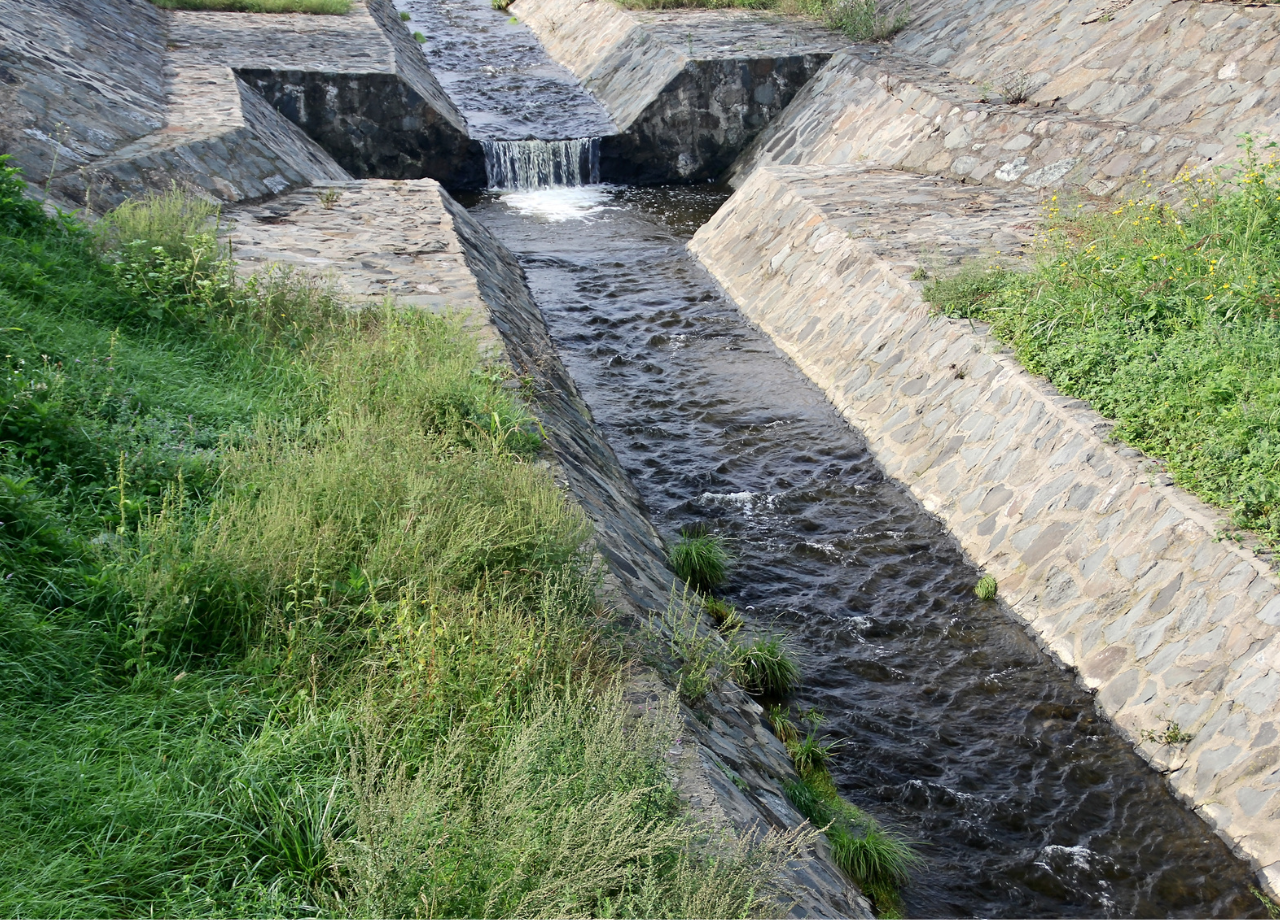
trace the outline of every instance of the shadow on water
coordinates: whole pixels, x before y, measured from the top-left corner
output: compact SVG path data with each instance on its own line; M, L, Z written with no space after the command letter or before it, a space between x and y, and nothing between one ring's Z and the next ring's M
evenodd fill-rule
M566 363L665 536L701 521L733 538L738 562L724 594L746 612L755 630L786 632L802 659L807 680L792 704L825 712L827 732L845 742L833 767L837 783L848 797L918 842L928 864L904 894L913 916L1068 917L1265 916L1250 892L1251 874L1100 718L1087 694L1042 653L1006 612L971 593L978 574L938 522L877 468L862 439L798 370L725 299L682 244L725 198L724 190L703 188L620 189L594 188L482 196L469 202L475 214L520 257Z

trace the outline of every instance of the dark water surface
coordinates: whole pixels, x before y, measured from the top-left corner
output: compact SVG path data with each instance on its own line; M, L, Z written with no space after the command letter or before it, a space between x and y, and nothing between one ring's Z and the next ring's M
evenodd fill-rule
M904 893L908 915L920 917L1126 917L1266 915L1248 891L1252 875L1097 715L1091 697L1040 652L1010 616L972 596L977 573L942 527L900 487L880 474L864 443L811 383L735 310L683 244L724 200L725 192L706 188L616 189L596 187L480 196L467 204L520 257L564 359L664 535L699 521L733 537L738 561L724 595L745 610L753 630L786 632L804 664L805 682L793 706L823 711L828 733L843 743L832 769L843 794L918 842L927 864ZM523 28L482 0L398 0L423 35L430 65L480 138L584 138L609 132L606 114Z
M739 561L723 594L746 610L754 629L786 632L804 663L805 684L793 704L826 713L825 731L844 742L832 770L845 796L918 842L928 865L904 893L910 916L1125 917L1264 915L1248 891L1251 874L1096 714L1092 701L998 607L977 601L971 592L978 575L942 527L878 470L862 439L798 370L728 302L682 244L725 198L707 188L592 189L481 196L472 212L521 258L561 353L665 537L688 523L703 522L732 537Z

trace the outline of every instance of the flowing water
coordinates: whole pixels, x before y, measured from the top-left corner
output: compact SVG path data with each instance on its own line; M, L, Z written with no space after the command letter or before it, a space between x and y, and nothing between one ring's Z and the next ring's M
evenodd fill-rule
M945 531L899 486L883 477L862 440L806 378L740 315L683 245L725 198L725 190L702 188L625 189L591 185L590 163L580 152L493 148L487 157L495 185L516 189L471 198L472 212L519 256L563 357L664 536L699 522L733 537L738 563L723 593L745 611L753 630L788 634L803 663L806 683L791 703L826 714L825 731L842 743L832 771L844 795L917 841L927 864L904 892L908 915L924 917L1265 916L1249 889L1251 874L1097 715L1092 702L999 608L973 598L977 574ZM452 74L449 90L475 124L477 107L492 104L490 127L519 112L506 139L599 135L598 127L566 132L568 89L542 107L539 79L551 66L528 33L480 0L404 0L415 21L470 22L467 39L427 42L433 68ZM516 59L530 79L510 79L501 94L475 75ZM575 163L565 188L542 188Z

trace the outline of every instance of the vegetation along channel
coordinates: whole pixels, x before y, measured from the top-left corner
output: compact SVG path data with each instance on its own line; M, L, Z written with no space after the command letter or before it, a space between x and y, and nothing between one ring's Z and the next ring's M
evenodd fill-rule
M1092 701L998 606L973 594L979 576L946 533L901 487L883 477L863 442L819 392L727 300L685 250L684 242L718 207L727 193L712 187L629 188L570 184L535 169L465 203L500 240L518 254L565 360L668 541L704 529L727 536L735 562L720 595L737 606L751 635L784 635L802 668L802 686L784 703L795 725L814 712L831 750L830 770L842 794L915 843L924 861L903 892L903 909L910 916L1259 916L1249 871L1165 786L1096 712ZM465 40L426 49L444 63L461 108L493 106L495 121L532 110L550 70L506 15L478 2L434 5L410 0L414 21L464 17L472 27ZM566 136L525 122L520 136ZM574 122L561 95L552 117Z

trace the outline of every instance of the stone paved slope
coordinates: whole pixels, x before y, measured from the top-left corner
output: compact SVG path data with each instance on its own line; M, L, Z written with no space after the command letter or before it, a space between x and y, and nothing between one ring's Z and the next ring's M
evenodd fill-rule
M1047 650L1097 692L1098 706L1223 838L1258 868L1270 889L1280 888L1280 584L1265 562L1241 545L1217 539L1220 515L1174 486L1138 453L1109 442L1110 425L1079 400L1068 399L1024 370L978 327L931 314L910 274L925 260L933 272L981 255L1015 257L1029 241L1038 213L1033 193L967 188L944 179L870 167L757 168L690 245L751 320L759 324L865 435L879 463L945 522L977 564L998 577L1002 597ZM1180 747L1144 740L1143 731L1159 731L1169 718L1195 737Z
M511 10L535 32L553 58L570 69L602 103L618 127L619 134L605 139L601 147L601 175L605 180L641 184L674 181L702 181L718 177L763 126L776 116L837 49L848 42L815 24L789 20L780 29L778 18L742 11L685 11L678 13L631 13L606 0L520 0Z
M328 273L354 302L390 298L425 309L453 309L467 314L480 334L520 372L535 381L540 412L554 449L557 477L594 520L597 546L612 574L609 583L616 601L635 624L664 609L674 580L640 498L598 428L557 354L516 259L433 181L406 182L365 181L332 184L228 212L231 244L244 269L277 262ZM741 835L797 827L804 821L782 797L781 781L796 778L785 748L766 726L760 706L730 684L711 695L700 719L684 708L686 735L671 756L681 794L701 820ZM810 860L793 863L784 882L794 890L793 916L873 916L868 906L831 863L826 843L818 840ZM668 691L654 674L640 674L627 696L641 712ZM324 190L339 193L328 209L318 195Z
M372 175L403 177L430 175L463 188L484 185L481 147L468 137L465 121L441 90L389 0L366 0L345 16L267 15L235 13L160 12L143 0L97 0L88 8L68 0L40 3L0 0L0 151L13 154L19 166L64 204L102 209L144 189L165 189L175 181L214 199L231 202L263 197L318 182Z

